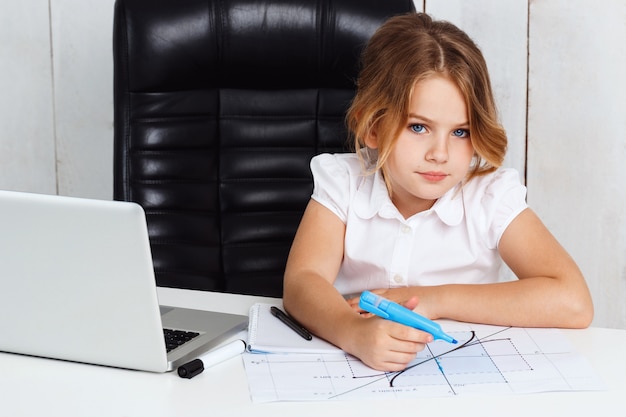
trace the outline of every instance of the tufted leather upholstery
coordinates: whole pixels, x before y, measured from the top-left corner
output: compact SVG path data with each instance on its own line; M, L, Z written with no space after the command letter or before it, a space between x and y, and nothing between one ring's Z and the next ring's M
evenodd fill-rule
M282 296L282 275L291 242L313 187L308 162L316 153L345 151L344 113L352 98L361 48L380 24L389 16L413 10L413 0L278 0L272 1L236 0L116 0L114 24L114 199L137 201L146 211L157 282L161 286L274 296Z

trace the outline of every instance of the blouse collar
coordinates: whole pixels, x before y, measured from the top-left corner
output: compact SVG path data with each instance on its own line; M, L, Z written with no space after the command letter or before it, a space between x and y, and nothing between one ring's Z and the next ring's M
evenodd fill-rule
M402 216L390 199L385 182L380 171L376 171L375 173L361 176L356 193L355 200L355 211L356 215L364 219L369 219L373 217L377 214L384 218L398 218L404 220ZM436 201L432 208L426 212L434 212L447 226L455 226L461 223L464 213L462 184L458 184Z

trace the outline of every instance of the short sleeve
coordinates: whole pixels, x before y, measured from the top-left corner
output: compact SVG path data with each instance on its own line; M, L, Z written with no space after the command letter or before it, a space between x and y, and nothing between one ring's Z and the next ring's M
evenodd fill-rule
M310 165L313 176L314 187L312 196L311 198L323 205L334 213L345 223L347 218L348 207L349 205L353 166L352 155L356 161L356 155L348 154L320 154L313 158Z
M523 210L527 208L526 195L526 187L521 183L518 172L514 169L508 168L496 171L491 177L485 188L482 200L482 206L485 211L488 230L487 237L487 243L490 248L497 248L501 237L508 226Z

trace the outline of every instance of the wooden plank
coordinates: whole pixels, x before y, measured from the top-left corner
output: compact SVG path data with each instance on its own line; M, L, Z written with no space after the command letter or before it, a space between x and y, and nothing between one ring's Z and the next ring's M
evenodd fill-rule
M501 123L507 132L509 144L504 166L512 167L518 170L521 180L525 181L526 157L526 129L527 47L528 8L526 0L509 0L505 2L498 0L428 0L424 11L435 18L449 21L465 31L476 43L483 53L487 64ZM505 264L500 274L503 280L514 280L514 275Z
M54 194L56 189L53 113L52 82L50 59L50 36L47 0L23 0L18 2L0 2L0 80L0 156L0 189L5 189Z
M528 136L528 200L552 231L577 261L588 281L595 302L596 316L594 322L595 326L626 328L626 203L626 42L626 3L622 0L608 0L594 3L584 0L544 0L530 2L530 78Z
M51 18L53 35L55 100L56 106L58 176L59 194L106 199L112 199L113 109L113 82L112 39L114 0L87 1L81 0L51 0Z

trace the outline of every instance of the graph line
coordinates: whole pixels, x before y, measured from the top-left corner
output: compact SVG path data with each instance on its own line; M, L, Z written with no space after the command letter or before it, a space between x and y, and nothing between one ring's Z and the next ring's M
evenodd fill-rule
M493 338L493 337L512 328L506 327L482 338L478 339L474 330L470 331L470 337L462 344L452 349L436 355L434 354L430 357L424 360L409 366L402 371L388 372L363 376L357 376L353 374L354 379L373 379L364 384L344 392L341 392L329 398L336 398L364 388L385 379L389 379L389 387L393 389L396 379L413 369L431 361L436 361L441 372L451 389L453 389L449 382L445 373L438 360L443 357L457 351L471 347L476 345L506 340L511 340L508 338Z

